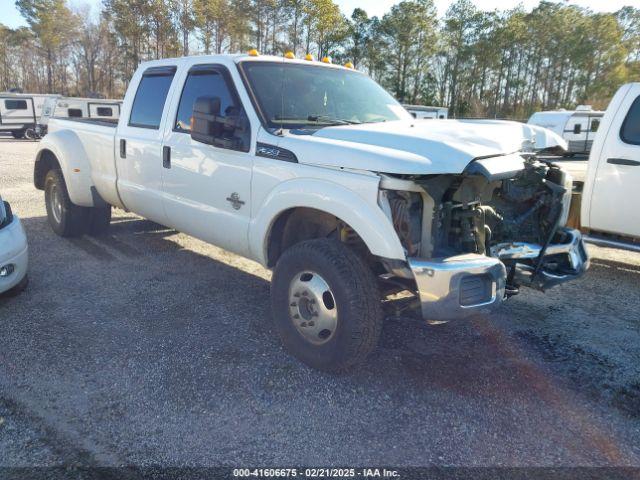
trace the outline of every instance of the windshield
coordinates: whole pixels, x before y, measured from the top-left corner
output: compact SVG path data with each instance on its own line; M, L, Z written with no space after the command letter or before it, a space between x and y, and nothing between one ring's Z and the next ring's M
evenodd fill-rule
M242 66L254 95L269 127L274 129L282 127L287 129L304 128L320 128L326 126L381 122L412 118L410 114L389 94L368 76L346 69L328 68L317 65L308 65L259 62L244 62Z

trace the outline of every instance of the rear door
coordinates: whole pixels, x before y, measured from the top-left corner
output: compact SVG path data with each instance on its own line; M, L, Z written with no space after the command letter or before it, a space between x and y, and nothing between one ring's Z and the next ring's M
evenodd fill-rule
M601 131L600 135L606 135L599 159L593 188L589 221L591 229L628 236L640 237L640 84L635 84L626 95L607 132Z
M165 225L167 221L162 202L162 140L163 124L169 102L173 80L176 72L176 66L150 67L142 73L134 99L128 107L128 111L123 112L127 117L120 120L115 140L115 151L118 176L118 191L125 206L139 215Z
M28 97L0 97L0 121L3 126L12 126L21 127L26 124L35 124L35 110L33 98Z

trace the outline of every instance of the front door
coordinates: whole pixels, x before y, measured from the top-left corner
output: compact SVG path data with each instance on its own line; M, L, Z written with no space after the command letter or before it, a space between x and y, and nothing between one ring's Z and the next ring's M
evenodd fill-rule
M636 85L628 92L621 105L619 112L615 116L608 132L602 131L598 134L606 135L605 142L600 155L591 200L590 219L590 229L628 236L640 237L640 87Z
M121 199L126 208L140 215L163 225L168 225L162 202L162 129L165 107L175 73L175 67L153 67L144 72L139 84L127 121L121 120L115 143L115 154L118 177L118 191Z
M253 165L252 156L248 153L250 145L245 145L239 150L201 143L192 139L190 135L194 102L199 97L216 97L220 99L220 117L237 116L243 109L228 70L221 65L198 65L191 68L186 77L179 103L170 116L174 128L166 128L164 147L165 160L163 174L164 207L171 227L241 255L248 255L248 231L250 219L251 178Z

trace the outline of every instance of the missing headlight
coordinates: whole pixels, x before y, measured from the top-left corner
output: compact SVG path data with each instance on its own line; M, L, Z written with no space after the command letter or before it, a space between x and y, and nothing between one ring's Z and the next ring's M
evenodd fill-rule
M415 256L420 252L422 235L422 211L423 207L421 195L417 192L397 191L388 191L388 200L392 215L393 224L403 246L406 250L408 256Z

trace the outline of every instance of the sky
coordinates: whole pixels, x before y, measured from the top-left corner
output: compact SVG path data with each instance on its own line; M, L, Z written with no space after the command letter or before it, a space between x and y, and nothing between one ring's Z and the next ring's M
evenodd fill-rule
M399 0L335 0L340 6L345 14L349 16L355 8L362 8L371 16L383 16ZM568 0L568 3L589 8L597 12L616 11L626 5L636 5L640 0ZM484 10L505 9L514 7L521 3L529 10L538 4L540 0L472 0L477 7ZM12 28L26 24L15 8L14 0L0 0L0 22ZM88 3L96 13L102 0L70 0L71 5L78 6ZM448 7L452 2L448 0L435 0L440 16L444 15Z

